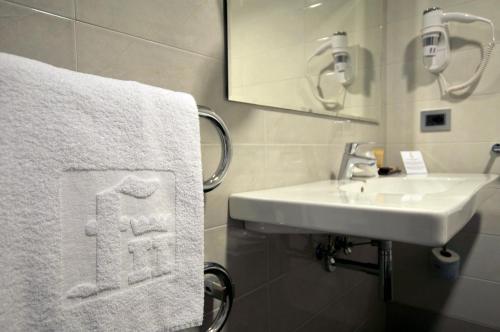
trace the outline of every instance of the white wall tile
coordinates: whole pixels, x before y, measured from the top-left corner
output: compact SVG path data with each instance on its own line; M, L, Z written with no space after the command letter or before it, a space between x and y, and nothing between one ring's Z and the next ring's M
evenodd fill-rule
M490 150L493 142L483 142L479 143L463 143L459 144L453 143L415 143L414 148L422 151L425 161L430 172L451 173L483 173L487 171L496 174L500 172L500 162L491 159Z
M497 184L484 190L484 196L486 199L479 209L477 214L473 218L464 228L464 232L475 234L479 233L487 235L496 235L500 236L500 189ZM500 160L496 161L500 163Z
M207 100L205 105L210 106L213 111L222 117L223 121L227 125L230 135L233 144L265 144L265 116L270 112L248 104L231 103L224 101L220 101L214 96L214 102ZM220 144L220 139L212 124L208 120L204 120L199 124L201 125L202 143L207 144ZM201 101L198 103L203 105Z
M75 5L74 0L8 0L8 1L16 3L32 8L48 12L54 14L59 15L70 18L75 18Z
M162 1L154 0L140 1L108 0L77 0L77 18L82 21L111 29L190 51L221 59L223 58L223 22L222 1L216 0L203 1L187 0Z
M266 166L265 170L266 186L270 188L273 187L297 184L322 180L329 179L335 170L332 169L334 157L330 150L330 146L312 145L295 146L293 145L269 145L266 149Z
M329 36L338 31L345 31L349 33L356 31L372 29L376 28L384 24L384 6L382 0L370 0L372 1L357 0L353 1L349 0L335 0L331 1L323 1L321 6L306 9L305 14L305 21L306 40L312 41L322 37Z
M443 9L447 10L455 7L464 3L472 3L476 0L421 0L417 1L411 0L387 0L387 18L388 22L395 21L415 16L420 17L425 9L431 7L437 6Z
M304 32L303 23L303 6L304 4L302 0L289 0L285 2L281 1L231 1L228 3L229 21L229 41L231 45L231 52L237 52L236 57L262 52L262 50L266 50L289 47L295 45L297 40L303 40Z
M500 11L498 11L498 2L495 0L473 0L465 2L459 3L449 8L454 11L462 12L484 17L492 20L495 25L495 31L497 36L500 31ZM450 26L450 33L452 36L456 36L465 40L477 42L484 44L488 43L491 39L490 26L487 24L476 22L471 24L451 23Z
M387 105L387 127L391 129L387 131L387 140L392 143L431 143L458 142L462 143L481 142L487 142L496 140L500 131L500 122L497 121L498 115L497 105L500 100L500 95L486 95L484 96L471 97L461 102L452 104L441 100L429 101L417 101L412 103ZM451 109L451 130L440 132L421 132L420 123L421 111L431 109L447 109Z
M74 34L75 28L74 21L48 14L26 7L4 1L0 1L0 51L38 60L60 67L71 69L75 69L75 61Z
M474 278L496 282L500 285L500 237L495 235L472 234L468 233L462 233L454 238L450 248L458 252L461 257L461 275Z
M210 228L215 226L224 225L228 222L228 200L231 193L248 191L262 189L266 184L266 178L262 173L265 163L265 147L256 145L233 145L233 156L231 164L226 177L221 185L211 192L207 193L205 197L206 210L205 211L205 227ZM214 171L220 159L220 145L202 145L204 177L206 180Z
M190 92L200 104L216 108L223 102L223 64L219 61L174 48L162 45L83 23L77 23L78 71L121 79L132 80L173 90Z
M295 114L276 112L268 112L266 115L266 141L270 144L328 144L337 143L342 138L343 122L333 119L326 119L322 117L302 114Z

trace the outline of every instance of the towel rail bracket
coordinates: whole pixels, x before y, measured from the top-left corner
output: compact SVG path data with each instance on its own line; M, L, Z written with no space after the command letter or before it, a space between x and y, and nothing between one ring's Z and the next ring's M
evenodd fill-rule
M228 171L232 156L232 146L228 128L220 116L215 113L208 107L198 105L199 112L199 116L211 122L214 126L218 134L221 141L221 151L222 153L220 161L216 170L213 175L206 180L204 180L203 186L204 192L210 192L221 184Z
M222 266L216 263L210 262L206 262L204 267L205 285L205 295L220 301L220 305L216 316L212 323L205 332L217 332L221 331L228 319L232 306L234 298L234 285L230 276L226 269Z
M222 266L216 263L210 262L205 262L204 269L204 278L205 296L220 301L220 305L217 313L211 325L207 328L206 332L218 332L222 330L230 314L234 298L234 285L230 276L226 269ZM198 105L199 114L200 118L204 118L213 124L219 136L221 143L221 158L217 168L213 175L203 182L203 188L205 193L211 191L219 186L222 182L228 171L232 156L232 146L228 128L220 116L215 113L208 107Z

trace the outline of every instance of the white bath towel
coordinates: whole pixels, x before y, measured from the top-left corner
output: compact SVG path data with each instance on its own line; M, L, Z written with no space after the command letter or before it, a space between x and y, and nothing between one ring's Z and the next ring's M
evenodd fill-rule
M19 57L0 53L0 254L0 330L6 331L169 331L201 325L203 313L203 202L198 111L192 96L132 82L127 82L78 73Z

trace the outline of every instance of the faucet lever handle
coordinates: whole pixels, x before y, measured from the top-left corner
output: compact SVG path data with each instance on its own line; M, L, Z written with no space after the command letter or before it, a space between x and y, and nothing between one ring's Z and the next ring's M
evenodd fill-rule
M346 144L346 152L349 154L353 155L357 153L359 147L363 145L375 145L375 142L352 142Z

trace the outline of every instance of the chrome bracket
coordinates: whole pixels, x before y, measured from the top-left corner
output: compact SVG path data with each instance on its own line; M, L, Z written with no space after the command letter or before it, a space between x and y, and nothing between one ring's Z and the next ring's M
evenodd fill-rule
M228 319L232 306L234 298L234 285L230 276L226 269L222 266L216 263L210 262L206 262L204 268L204 274L205 296L216 299L220 301L220 306L216 316L211 325L207 328L206 332L217 332L221 331Z
M325 250L325 246L320 244L316 249L316 255L318 259L325 259L325 269L330 272L334 272L336 267L341 267L359 271L378 276L379 280L379 294L380 298L387 302L392 301L393 295L392 272L392 241L383 241L375 240L368 242L357 243L352 243L345 237L340 237L341 241L337 241L337 249L342 248L351 248L358 245L367 245L369 244L378 247L378 263L361 262L348 259L339 258L335 256L337 250ZM329 236L329 244L328 248L331 248L331 236ZM345 250L344 254L348 254ZM347 240L342 240L343 238Z
M199 116L208 120L214 125L221 141L221 148L222 156L215 173L203 182L203 186L204 192L210 192L221 184L228 171L232 156L232 146L228 128L220 116L213 112L210 108L198 105L199 112Z
M497 143L497 144L492 145L491 150L492 153L497 155L500 154L500 144Z

